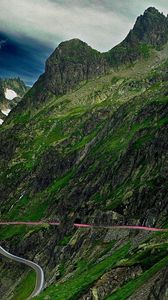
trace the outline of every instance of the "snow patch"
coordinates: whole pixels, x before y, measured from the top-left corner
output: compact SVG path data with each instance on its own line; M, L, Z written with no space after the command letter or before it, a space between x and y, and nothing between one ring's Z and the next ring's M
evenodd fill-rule
M0 124L1 126L4 121L3 119L0 119Z
M9 112L10 114L11 109L2 109L1 111L4 115L8 116Z
M6 99L11 100L12 100L16 97L18 96L16 92L14 90L6 88L5 93L5 95Z

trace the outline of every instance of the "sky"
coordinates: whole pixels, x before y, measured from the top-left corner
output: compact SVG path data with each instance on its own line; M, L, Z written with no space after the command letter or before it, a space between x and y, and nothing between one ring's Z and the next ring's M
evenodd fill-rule
M62 41L74 38L80 38L94 48L100 51L107 51L123 40L133 26L137 17L145 11L148 7L153 6L166 15L168 14L168 0L7 0L0 0L0 77L13 77L20 76L27 84L32 85L37 79L40 74L44 72L45 60L53 51L58 45Z

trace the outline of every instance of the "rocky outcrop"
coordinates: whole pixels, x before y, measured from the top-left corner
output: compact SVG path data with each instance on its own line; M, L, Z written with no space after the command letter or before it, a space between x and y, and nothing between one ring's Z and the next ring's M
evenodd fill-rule
M118 45L112 49L107 53L107 58L112 67L118 67L123 64L133 63L136 60L141 57L147 58L150 54L150 48L152 47L158 49L162 47L168 40L168 17L166 17L153 7L149 7L144 13L144 14L138 17L134 26L125 39Z
M168 299L168 268L164 268L159 277L155 280L154 284L151 289L150 293L147 299L148 300L164 300Z
M142 273L142 270L140 266L135 266L137 267L131 267L115 268L108 272L98 280L94 286L90 289L88 293L79 298L79 300L101 300L106 299L106 297L112 293L126 282L127 282L132 279L134 279Z
M128 300L143 300L141 299L148 300L167 300L168 298L168 279L167 281L168 275L168 269L166 268L162 268L164 269L158 272L153 276L139 289L130 297L129 296Z
M166 17L153 7L150 7L146 10L145 10L144 14L138 17L136 22L133 28L128 35L124 41L133 45L136 43L140 42L155 47L159 47L165 44L168 40L168 18Z
M33 185L36 192L44 189L54 180L59 177L64 175L73 165L75 163L76 157L76 153L66 156L62 156L56 149L52 148L48 152L44 154L40 162L40 163L39 167L38 165L35 172L36 174L35 178L33 180Z
M133 28L126 37L123 42L113 48L109 52L102 53L92 48L84 42L76 38L71 40L60 43L56 49L46 61L45 72L41 76L27 95L22 103L22 109L32 106L35 107L49 99L50 93L59 96L74 90L75 88L85 84L89 80L94 79L105 74L113 71L120 67L134 63L138 58L148 58L150 55L150 51L151 47L159 49L168 42L168 19L155 8L149 7L137 20Z
M51 56L49 58L46 63L45 73L45 77L46 85L47 89L56 95L64 94L69 91L70 91L75 87L81 82L84 82L101 75L105 74L107 67L106 61L101 53L93 49L81 40L77 39L73 39L66 42L61 43Z

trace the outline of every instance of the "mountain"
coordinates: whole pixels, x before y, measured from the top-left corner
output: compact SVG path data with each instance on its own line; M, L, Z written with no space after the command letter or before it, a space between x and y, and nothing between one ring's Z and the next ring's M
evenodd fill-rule
M9 113L18 103L22 98L28 90L28 88L20 78L14 78L12 79L0 79L0 112L1 110L0 117L0 124L2 124Z
M144 58L147 59L157 50L161 49L163 45L165 45L168 39L168 18L166 17L153 7L149 7L140 17L138 17L134 26L127 36L124 41L106 53L101 53L92 48L82 41L78 39L74 39L61 43L46 61L45 72L39 79L31 92L35 93L36 101L33 105L45 100L47 98L48 92L58 96L71 91L79 85L79 83L84 84L89 80L106 74L116 70L121 67L131 67L136 61Z
M2 226L0 233L1 245L12 253L36 262L42 267L45 273L45 290L34 299L66 300L75 299L83 300L126 299L167 299L168 251L168 236L167 232L109 228L113 225L129 225L159 228L166 228L168 224L167 214L168 210L167 198L168 174L168 118L168 55L167 18L153 8L149 8L137 20L133 29L122 43L106 53L99 53L80 40L75 39L61 43L47 61L45 71L10 114L0 129L0 185L1 205L0 212L1 220L26 221L44 220L44 224L33 226ZM11 262L2 260L0 262L0 291L2 299L24 300L30 295L35 283L35 274L26 268L14 263L12 269ZM73 223L94 224L94 228L75 228ZM60 221L60 226L51 226L47 224L48 220ZM143 51L138 50L141 45Z
M168 38L168 17L166 17L162 14L160 14L158 10L153 7L149 7L144 13L144 14L138 17L134 26L125 39L118 45L112 49L108 53L108 59L111 65L118 68L121 64L132 63L140 57L144 57L146 58L150 56L150 51L152 48L157 49L161 49L163 45L167 42Z
M69 41L61 43L51 56L49 58L46 63L46 68L45 77L46 85L47 89L55 94L63 94L72 89L82 81L86 81L97 76L104 74L106 69L106 62L104 58L101 53L93 49L84 42L78 39L74 39Z

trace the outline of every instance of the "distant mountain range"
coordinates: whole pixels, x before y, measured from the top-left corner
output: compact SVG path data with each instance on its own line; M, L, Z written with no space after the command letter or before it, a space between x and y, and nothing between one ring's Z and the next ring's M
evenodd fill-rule
M20 78L13 78L11 79L0 79L0 123L1 125L4 121L6 117L10 113L11 109L15 107L29 89Z

